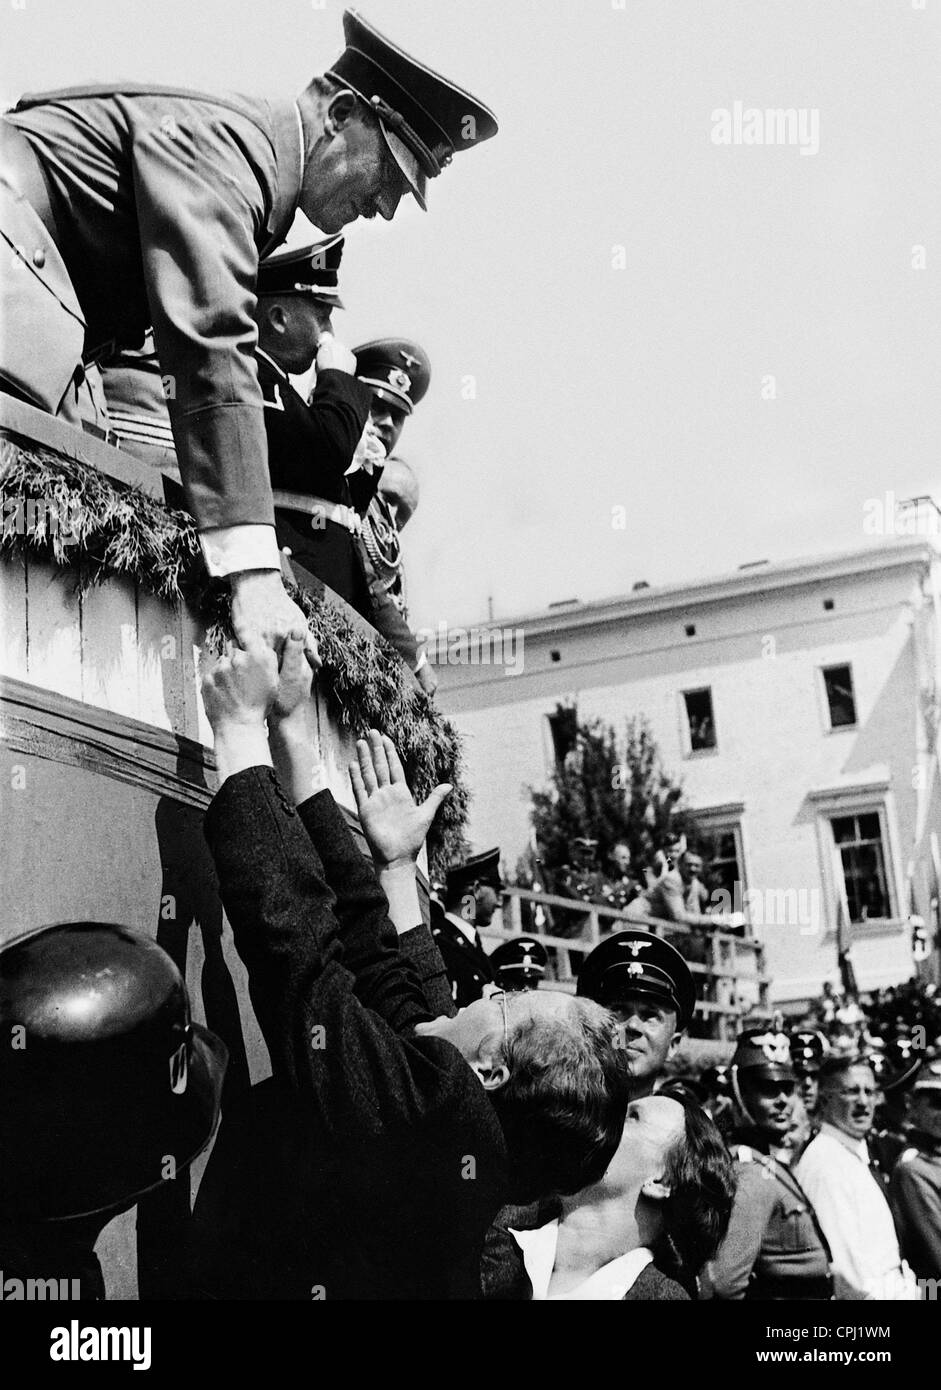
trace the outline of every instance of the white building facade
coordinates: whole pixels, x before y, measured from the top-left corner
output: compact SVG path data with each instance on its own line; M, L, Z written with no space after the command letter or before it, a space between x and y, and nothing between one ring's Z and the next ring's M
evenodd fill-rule
M469 835L477 849L499 844L509 870L530 841L527 786L545 787L556 756L552 716L560 702L576 701L580 719L600 718L621 730L628 716L646 716L668 770L681 781L698 823L708 831L767 955L773 1001L792 1004L818 996L823 980L838 981L837 932L848 929L857 981L862 991L901 981L914 973L911 915L920 914L932 925L937 909L941 807L938 716L941 687L941 562L936 538L919 536L848 554L751 568L695 585L640 589L612 601L565 605L502 625L437 637L438 701L463 734L472 798Z

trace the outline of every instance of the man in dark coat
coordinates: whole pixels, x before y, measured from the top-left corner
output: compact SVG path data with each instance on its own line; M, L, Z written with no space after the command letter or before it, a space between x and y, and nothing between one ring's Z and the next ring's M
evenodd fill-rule
M196 1202L196 1289L211 1296L241 1298L418 1298L476 1294L479 1256L487 1226L508 1194L523 1200L600 1175L618 1141L626 1100L610 1014L571 996L547 993L524 1009L502 1000L481 1000L456 1017L433 1017L418 971L399 944L420 927L414 861L446 786L416 808L391 744L375 733L360 743L352 775L361 822L380 868L379 876L358 849L329 791L313 791L314 750L308 726L310 678L299 631L286 644L280 676L271 650L257 645L219 661L204 678L204 700L214 732L221 787L207 815L206 828L237 949L248 967L252 1002L271 1055L273 1075L227 1115ZM274 773L265 730L266 715L284 788ZM565 1060L547 1069L544 1058L553 1045Z
M221 96L136 83L88 87L25 97L0 120L0 222L20 264L3 282L0 376L6 388L41 408L68 416L83 368L122 347L139 347L151 326L163 372L174 382L168 402L187 502L197 522L209 574L232 580L236 632L258 631L278 649L299 615L281 582L254 344L253 303L259 257L284 241L298 208L326 233L333 233L362 216L392 218L402 196L410 190L423 207L426 184L457 153L497 133L494 116L465 91L416 62L350 10L344 14L345 49L328 72L314 80L295 101Z

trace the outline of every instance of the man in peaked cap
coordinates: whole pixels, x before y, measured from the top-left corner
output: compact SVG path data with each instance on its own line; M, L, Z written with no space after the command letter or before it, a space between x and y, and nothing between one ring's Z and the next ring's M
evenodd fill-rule
M446 876L444 910L434 904L431 922L432 932L452 986L452 998L459 1009L482 997L487 986L493 983L493 973L488 957L483 948L477 927L489 925L498 904L502 884L499 868L500 850L495 848L467 858L464 863L449 870Z
M919 1279L941 1280L941 1055L925 1061L913 1084L909 1115L911 1124L910 1145L902 1153L893 1173L890 1188L890 1202L899 1234L901 1251Z
M813 1029L798 1029L790 1035L790 1053L793 1066L799 1080L800 1090L807 1116L813 1116L816 1110L818 1094L818 1083L817 1078L820 1067L829 1050L826 1038L821 1032Z
M546 975L548 956L543 944L533 937L519 936L503 942L489 955L489 963L497 985L508 993L537 989Z
M917 1046L913 1037L902 1034L888 1041L882 1050L872 1053L870 1060L882 1093L869 1143L873 1163L887 1191L898 1160L909 1143L909 1104L913 1087L925 1061L925 1049Z
M729 1071L739 1122L732 1136L731 1152L736 1166L737 1190L728 1232L706 1274L707 1293L718 1299L829 1300L832 1295L829 1248L813 1208L784 1159L798 1080L787 1035L772 1029L750 1030L739 1035Z
M370 421L386 451L387 463L370 478L365 473L351 481L354 497L364 517L363 538L371 596L379 612L389 605L402 615L407 641L395 645L429 695L437 688L437 677L407 626L408 616L400 534L418 505L417 479L408 464L394 453L406 420L428 391L431 375L430 359L422 347L408 339L388 338L368 342L354 349L358 379L371 391Z
M632 1096L648 1096L656 1089L667 1063L677 1051L694 1011L696 995L692 974L680 953L665 940L643 929L632 929L609 936L587 956L578 974L577 994L593 999L613 1012L623 1027L623 1044L632 1079Z
M339 269L345 243L342 234L300 249L281 252L262 261L259 270L255 316L258 326L258 375L264 403L264 417L278 541L283 553L321 580L364 616L370 617L371 607L366 578L355 543L361 527L346 478L366 429L371 395L354 377L352 354L332 336L332 312L343 305L339 293ZM289 377L306 373L317 360L316 384L308 402L294 388ZM373 435L374 459L382 459L381 448Z
M391 43L352 10L343 17L346 47L329 71L311 82L296 100L266 100L131 83L83 87L28 96L0 119L0 223L20 265L3 283L4 334L0 338L0 381L19 398L75 421L84 368L119 348L140 346L150 326L163 373L173 381L170 416L187 503L196 520L208 572L232 584L234 628L241 642L254 631L278 650L302 618L283 590L275 531L252 316L258 260L282 244L299 208L324 232L333 234L360 217L392 218L406 190L424 207L427 180L438 175L455 154L495 135L498 124L486 106Z

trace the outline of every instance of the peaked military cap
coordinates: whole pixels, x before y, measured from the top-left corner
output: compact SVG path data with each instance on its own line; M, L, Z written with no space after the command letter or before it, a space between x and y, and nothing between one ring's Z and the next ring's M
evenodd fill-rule
M739 1035L731 1062L733 1073L746 1071L760 1074L773 1079L796 1081L797 1077L791 1054L790 1041L786 1034L769 1028L748 1030Z
M916 1093L928 1090L941 1090L941 1055L937 1055L925 1059L922 1069L918 1075L913 1088Z
M421 346L409 340L389 338L369 342L354 349L357 365L357 377L383 399L409 414L423 398L429 388L431 373L430 359Z
M420 206L425 210L426 179L439 175L455 154L496 135L498 127L494 114L475 97L416 60L383 36L355 10L347 10L342 18L346 48L328 73L375 110L388 146Z
M304 294L337 308L345 308L338 294L338 277L345 241L342 233L299 249L282 250L260 261L257 282L257 293L259 297L266 295Z
M672 945L650 932L639 929L631 929L609 936L587 956L578 975L577 994L592 999L606 1007L614 1007L635 995L648 996L676 1011L678 1027L685 1027L692 1018L696 997L694 981L686 961Z
M883 1092L890 1093L901 1089L910 1083L918 1074L924 1062L924 1049L917 1049L912 1038L903 1035L890 1040L882 1051L872 1054L867 1059Z
M499 869L500 851L498 847L470 857L461 865L453 867L446 872L446 891L449 899L466 890L476 883L487 883L499 892L503 888Z
M541 942L530 936L520 936L503 942L489 955L489 962L497 983L507 989L535 988L539 980L545 977L548 960L547 952Z
M818 1071L823 1060L828 1055L829 1049L826 1039L823 1034L816 1030L805 1029L794 1031L790 1036L790 1056L795 1069L801 1076L812 1075Z

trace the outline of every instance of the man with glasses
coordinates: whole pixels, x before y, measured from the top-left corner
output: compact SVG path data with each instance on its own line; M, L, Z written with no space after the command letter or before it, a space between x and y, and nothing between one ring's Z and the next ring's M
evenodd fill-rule
M914 1085L909 1112L911 1146L902 1153L893 1173L890 1188L890 1201L895 1218L902 1252L919 1279L941 1280L941 1056L927 1061Z
M818 1132L800 1156L794 1171L817 1215L831 1251L834 1271L865 1298L892 1301L918 1299L918 1291L907 1265L903 1264L890 1208L871 1165L867 1139L872 1130L879 1089L869 1060L856 1054L825 1059L819 1071Z

